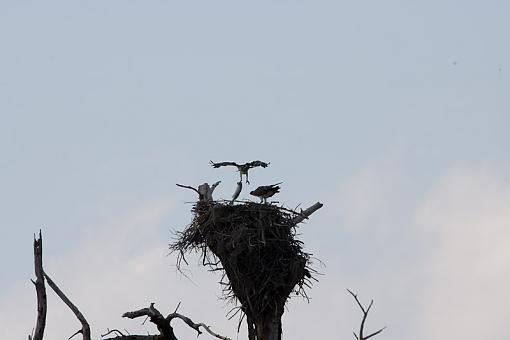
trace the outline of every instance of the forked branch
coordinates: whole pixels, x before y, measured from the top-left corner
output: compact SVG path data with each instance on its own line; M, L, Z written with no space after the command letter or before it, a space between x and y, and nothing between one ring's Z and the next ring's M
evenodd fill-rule
M47 305L47 299L45 287L45 279L48 284L62 300L74 313L82 325L82 328L72 335L70 339L79 333L83 334L83 340L90 340L90 329L89 325L82 314L78 309L58 287L44 271L42 261L42 234L39 230L39 238L34 240L34 257L36 281L32 281L36 287L38 306L38 314L36 327L33 336L29 336L29 340L42 340L43 338L45 326Z
M176 311L170 314L165 318L154 306L154 303L151 303L149 307L134 311L125 313L121 316L133 319L138 317L145 316L149 317L151 322L155 324L165 340L177 340L173 331L173 329L170 323L174 318L178 318L185 322L188 326L197 331L198 335L202 334L201 327L207 332L213 336L220 339L225 340L231 340L231 339L218 334L213 332L208 326L203 323L194 323L190 318L176 312Z
M365 336L363 333L364 333L364 327L366 320L367 317L371 307L372 307L374 301L372 299L368 307L366 308L361 304L356 294L351 291L348 288L347 290L354 298L363 313L363 316L360 327L359 334L357 334L353 332L354 335L357 340L366 340L382 332L386 327L381 328L377 331Z

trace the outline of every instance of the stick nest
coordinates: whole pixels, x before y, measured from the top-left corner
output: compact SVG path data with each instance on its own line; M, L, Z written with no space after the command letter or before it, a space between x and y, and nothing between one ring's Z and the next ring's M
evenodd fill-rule
M309 267L311 254L305 253L302 248L302 242L296 239L296 226L293 220L299 213L275 205L246 202L235 205L219 202L199 202L193 206L194 220L184 231L177 233L178 239L170 246L171 252L178 252L177 264L179 269L186 254L193 251L201 253L202 263L214 270L222 270L223 274L221 281L225 297L238 299L240 309L248 316L248 322L267 317L282 316L285 303L293 291L307 298L304 287L311 287L312 273L316 273Z

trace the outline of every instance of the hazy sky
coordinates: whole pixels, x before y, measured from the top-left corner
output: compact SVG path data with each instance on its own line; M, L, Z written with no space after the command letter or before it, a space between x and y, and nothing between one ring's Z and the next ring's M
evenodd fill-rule
M307 250L325 263L315 267L324 274L310 292L311 303L293 298L284 317L284 339L350 339L361 315L345 288L357 291L364 302L375 299L367 330L389 326L377 339L510 339L507 316L510 280L510 134L510 3L503 1L256 1L175 2L171 1L0 1L0 227L2 231L0 250L0 333L4 339L25 338L35 324L36 302L33 278L32 238L39 228L43 229L45 269L87 316L96 340L107 327L154 333L153 326L119 318L123 312L145 307L152 301L164 313L172 311L181 300L181 312L235 339L238 320L226 320L229 307L221 300L218 279L192 260L188 268L191 281L175 271L175 256L166 257L173 230L181 230L189 221L193 192L175 187L175 183L194 185L222 180L215 197L230 198L239 176L231 169L211 169L208 160L245 162L258 159L272 163L268 168L250 171L251 186L241 196L256 186L284 181L278 200L292 207L321 201L326 205L299 229ZM80 327L71 312L49 292L48 339L66 339ZM194 332L175 321L177 337L194 337ZM239 338L245 337L244 323Z

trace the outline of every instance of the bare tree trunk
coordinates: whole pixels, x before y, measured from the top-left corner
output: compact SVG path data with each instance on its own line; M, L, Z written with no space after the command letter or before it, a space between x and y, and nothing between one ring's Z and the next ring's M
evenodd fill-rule
M256 323L257 340L281 340L282 327L281 324L281 317L274 317L274 318L261 321Z
M36 287L37 299L37 311L38 311L36 327L34 332L33 337L29 336L29 339L38 340L42 340L44 333L46 320L47 302L47 297L45 287L44 273L43 269L42 258L42 235L40 230L38 239L34 239L34 258L36 281L32 281Z

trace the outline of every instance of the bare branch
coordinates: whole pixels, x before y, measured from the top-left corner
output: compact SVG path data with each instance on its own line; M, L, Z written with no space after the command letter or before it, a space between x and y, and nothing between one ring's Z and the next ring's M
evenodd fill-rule
M142 316L148 316L151 322L155 324L160 332L164 339L171 340L177 340L173 331L173 329L170 324L154 306L154 303L151 303L149 308L145 308L138 310L124 313L121 317L126 317L132 319Z
M371 333L370 335L366 336L363 335L365 322L367 318L368 314L369 311L373 304L373 300L372 299L368 307L368 308L365 309L358 299L357 294L354 293L348 289L347 290L354 298L363 313L363 317L361 323L359 333L359 335L353 332L354 335L357 340L366 340L382 332L386 327L384 327L375 332Z
M174 311L175 314L179 308L181 304L181 301L179 301L178 305L177 305L175 310Z
M179 184L175 184L180 187L189 189L193 190L198 194L200 195L199 191L196 188L189 186Z
M180 184L176 184L177 186L195 191L199 196L199 201L206 202L211 202L213 201L213 197L212 195L215 189L221 182L222 181L218 181L211 186L207 183L202 184L197 187L199 188L195 188L191 186L182 185Z
M112 333L114 333L118 336L125 336L122 332L116 329L112 329L112 330L107 329L107 333L103 334L101 334L101 337L104 337Z
M304 220L308 218L309 216L319 209L323 207L323 204L319 202L318 202L306 209L301 211L298 216L295 217L292 222L296 225L296 224L300 223Z
M212 331L209 326L208 326L203 323L199 323L198 326L200 326L204 328L208 333L217 338L224 340L231 340L230 338L222 336Z
M208 326L203 323L194 323L190 318L178 313L174 312L174 313L169 314L166 318L170 323L172 319L177 318L181 319L183 321L190 327L197 331L198 335L202 334L201 330L200 332L200 327L203 327L208 333L217 338L224 340L231 340L230 338L220 335L212 331Z
M365 340L370 338L380 333L385 329L386 329L386 326L377 331L369 335L364 338Z
M357 297L357 294L354 293L348 289L346 290L353 296L357 303L359 307L360 307L364 314L366 314L366 312L364 308Z
M83 340L90 340L90 327L88 323L83 315L79 310L69 299L58 287L48 275L44 271L44 275L49 285L53 290L61 299L71 310L75 315L82 325L82 329L77 332L73 336L79 333L83 333Z
M126 312L121 316L133 319L139 317L143 316L147 316L150 318L151 322L155 323L165 339L177 340L170 324L173 319L178 318L185 322L188 326L197 331L198 335L202 334L200 327L204 328L208 333L220 339L225 340L231 340L230 338L222 336L212 331L208 326L203 323L195 323L189 318L183 315L176 312L181 303L177 305L176 311L170 314L165 318L161 314L154 306L154 303L151 303L150 307L130 312Z
M77 331L72 335L67 339L69 340L71 339L78 334L83 333L82 330L83 329L80 329Z
M165 340L167 339L163 339L159 336L155 335L121 335L123 336L118 335L112 338L105 338L102 340Z
M45 328L47 307L47 299L42 261L42 234L40 229L38 239L34 238L34 261L35 269L36 281L31 280L35 285L37 296L37 309L38 313L35 331L33 331L33 336L29 335L29 339L34 340L42 340L43 338Z

